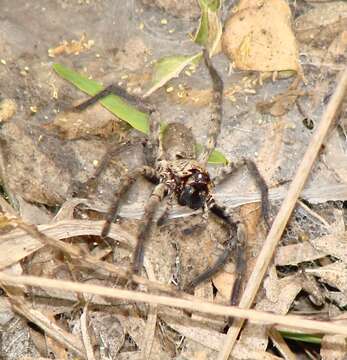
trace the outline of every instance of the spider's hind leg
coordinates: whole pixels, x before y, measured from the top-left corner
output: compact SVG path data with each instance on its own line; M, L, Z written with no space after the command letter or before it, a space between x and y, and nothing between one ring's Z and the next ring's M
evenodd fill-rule
M268 187L263 177L260 173L259 170L253 160L247 159L243 159L235 163L232 162L228 165L220 170L220 173L213 180L213 184L217 185L221 183L242 167L246 165L250 174L254 180L261 194L261 208L262 216L264 220L267 227L269 228L270 221L269 214L269 208Z

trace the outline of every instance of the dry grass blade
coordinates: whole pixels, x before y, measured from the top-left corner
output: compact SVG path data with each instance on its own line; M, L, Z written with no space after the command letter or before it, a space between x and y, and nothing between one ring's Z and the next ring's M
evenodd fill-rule
M41 357L37 357L25 356L18 359L21 360L51 360L51 358ZM64 360L62 359L58 359L60 358L56 359L57 360Z
M143 337L143 341L141 345L142 351L142 355L144 360L150 359L155 333L157 319L157 315L158 311L156 305L151 305L148 311L147 320L145 328ZM149 280L154 281L156 280L153 268L151 263L145 264L146 270Z
M10 221L15 224L34 238L40 241L42 244L51 246L74 259L76 259L88 267L95 268L106 271L113 275L129 280L129 272L125 269L108 262L99 260L99 259L83 251L81 248L52 238L39 231L36 226L27 224L18 218L12 217ZM183 296L187 298L194 298L191 295L177 291L172 287L153 281L147 279L133 274L130 279L135 283L147 286L149 288L169 293L174 296Z
M295 360L297 359L293 352L290 349L285 341L282 336L276 329L272 328L269 332L272 341L276 347L286 360Z
M88 360L96 360L94 355L92 342L88 329L88 320L89 322L88 315L88 303L87 303L84 308L83 313L81 316L80 320L81 324L81 328L82 340L85 348L87 359Z
M251 309L244 309L231 306L227 306L204 302L199 299L188 300L183 298L149 294L144 292L127 290L74 282L58 280L32 276L16 276L8 275L4 272L0 272L0 281L10 285L21 285L36 286L46 288L56 289L81 293L86 293L104 296L134 302L139 302L151 304L162 305L194 311L223 316L241 318L260 322L266 324L281 324L291 328L299 327L307 330L314 331L318 330L323 333L341 334L347 336L347 326L328 322L304 319L298 316L288 315L279 315L258 311Z
M0 254L0 270L14 264L43 247L46 243L38 238L28 234L25 230L16 229L0 236L0 243L2 251ZM90 235L100 235L104 222L102 221L78 220L75 219L62 221L51 224L44 224L37 227L40 232L55 239L63 239L77 236ZM111 231L109 237L116 241L123 242L130 245L135 243L135 240L133 236L116 224L111 227Z
M240 307L247 308L251 306L271 260L275 249L279 241L303 187L309 175L312 166L317 156L330 127L343 100L347 85L347 68L345 68L340 78L334 93L331 98L323 115L319 125L313 136L304 156L298 168L295 176L288 190L288 192L276 217L257 260L242 297L240 301ZM224 360L228 359L244 321L243 319L237 319L228 330L227 338L223 347L218 356L218 360ZM300 327L300 320L298 324Z

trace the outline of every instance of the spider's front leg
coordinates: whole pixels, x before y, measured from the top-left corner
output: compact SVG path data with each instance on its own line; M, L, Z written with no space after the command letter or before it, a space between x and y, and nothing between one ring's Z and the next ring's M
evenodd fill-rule
M198 161L204 166L206 166L209 158L215 148L217 143L217 139L220 133L222 120L223 110L223 93L224 85L222 79L215 68L213 66L211 61L207 49L203 53L205 64L210 74L213 84L212 98L211 105L211 114L209 127L207 139L208 139L206 144L203 149L199 157Z
M159 204L167 194L168 188L164 183L159 183L154 189L145 207L143 216L138 231L136 247L133 255L132 268L132 273L138 273L140 270L143 262L144 246L147 239L151 224L153 220L154 215Z
M73 185L73 189L72 192L74 197L85 197L87 198L90 194L95 192L97 188L99 179L109 166L112 160L113 159L124 151L129 149L133 145L137 142L132 141L128 141L120 145L118 144L114 145L114 144L109 145L105 153L101 159L93 174L89 177L87 181L83 182L75 181Z
M220 173L213 180L213 184L217 185L223 182L230 176L242 167L246 166L251 176L254 180L261 194L261 210L262 216L268 228L270 223L269 208L268 187L263 177L260 173L256 165L252 160L248 159L242 159L235 163L232 162L228 165L220 170Z
M101 91L87 100L78 105L73 108L74 111L82 111L97 102L110 95L115 95L120 97L124 99L130 103L134 105L140 110L146 112L151 112L154 110L151 104L143 100L139 97L134 95L129 94L126 90L119 86L115 84L111 84Z
M238 221L234 221L231 216L224 207L219 205L213 201L209 207L210 211L223 220L228 226L229 233L227 242L224 250L212 266L208 268L186 285L186 291L194 288L201 283L209 279L219 271L230 259L233 256L235 260L235 273L236 275L231 294L231 305L237 305L240 293L242 281L245 270L245 232L243 229L243 225Z
M154 168L147 166L142 166L144 167L137 168L122 176L120 180L120 183L113 195L113 200L108 212L106 218L105 224L102 230L101 236L105 238L108 234L110 230L111 224L114 222L118 208L120 199L122 195L126 193L134 182L136 181L138 177L143 176L148 180L156 184L159 182L159 178L157 172Z
M153 113L155 108L149 103L137 96L129 94L125 89L115 84L112 84L87 100L71 109L76 112L80 112L86 110L90 106L112 94L122 98L128 102L134 105L143 111ZM110 150L106 152L92 177L85 183L79 183L75 185L74 193L78 195L86 196L91 188L93 191L96 187L96 181L106 169L114 156L131 145L139 142L139 138L134 140L131 140L117 148L110 147ZM145 150L146 154L150 152L156 146L149 146L150 149ZM150 136L152 133L153 126L151 121ZM154 164L150 163L152 167Z

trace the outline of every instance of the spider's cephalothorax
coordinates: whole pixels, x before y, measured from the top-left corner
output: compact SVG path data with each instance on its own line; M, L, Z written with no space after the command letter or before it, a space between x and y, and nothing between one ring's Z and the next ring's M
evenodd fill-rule
M208 173L204 167L196 160L196 155L195 150L196 146L194 137L191 130L181 123L170 123L165 129L160 139L161 149L161 155L156 164L157 171L160 176L160 181L166 184L170 194L175 194L178 203L183 206L187 206L195 210L199 209L205 206L211 197L212 182Z
M213 83L213 87L211 107L212 111L210 119L207 142L200 155L196 155L196 143L191 130L181 123L172 123L166 126L163 132L160 131L160 118L158 112L151 110L150 134L145 153L149 164L133 170L121 178L119 185L114 194L114 200L107 215L105 224L101 236L106 237L112 223L115 219L120 198L130 187L137 178L141 175L156 185L145 207L143 217L138 229L137 242L134 252L132 267L132 272L138 272L142 265L145 242L158 205L166 196L167 200L167 206L158 223L165 219L174 198L181 205L196 210L201 208L210 211L223 220L229 228L229 235L225 251L217 260L215 264L193 280L188 286L193 287L210 277L220 269L230 257L231 253L235 255L236 269L236 278L233 289L231 303L235 304L237 302L241 279L244 269L244 261L242 249L243 243L243 237L236 236L238 226L224 207L217 204L212 195L213 184L221 182L225 177L219 176L212 181L206 169L207 160L214 149L220 131L222 116L223 82L210 60L207 51L204 51L204 59ZM232 163L223 173L227 176L241 166L246 164L262 193L262 205L263 215L267 220L267 186L253 162L248 160L243 160L236 164ZM82 110L101 98L112 93L123 94L124 90L112 85L100 93L78 106L76 110ZM127 94L126 99L141 105L143 109L149 105L144 103L136 97Z
M160 165L161 181L167 185L170 192L176 194L177 201L180 205L189 207L195 210L202 208L207 203L211 196L212 182L207 171L202 168L195 160L182 159L181 160L169 161L163 161Z

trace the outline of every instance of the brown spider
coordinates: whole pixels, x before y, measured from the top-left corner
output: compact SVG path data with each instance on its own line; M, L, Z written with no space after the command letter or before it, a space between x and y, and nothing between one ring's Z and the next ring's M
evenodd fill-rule
M133 170L121 177L119 186L113 196L114 200L107 214L105 223L101 236L105 238L109 232L111 224L115 221L119 203L122 196L131 186L139 176L143 176L156 185L145 207L143 217L138 229L136 246L134 251L131 270L135 273L139 272L143 262L144 246L158 205L166 196L168 199L165 211L158 220L159 224L164 222L173 200L176 199L179 204L195 210L200 209L209 210L228 224L229 232L229 237L224 251L213 266L207 269L187 285L185 289L190 290L216 273L228 260L233 252L236 264L236 280L234 284L231 299L232 305L237 303L244 267L243 241L244 236L237 234L239 221L234 221L224 207L216 203L212 194L213 186L223 180L242 165L246 165L261 191L262 199L262 213L267 223L268 211L268 192L267 185L253 162L245 159L237 163L233 163L221 171L221 175L212 180L206 168L208 159L216 145L217 138L220 132L222 118L223 86L222 80L210 61L207 51L204 51L204 59L213 83L213 93L211 117L207 143L200 155L196 157L196 144L191 130L179 123L172 123L167 125L161 136L159 129L159 113L151 108L150 133L146 148L151 158L149 164ZM77 106L76 110L80 111L104 97L112 93L119 95L148 109L148 105L143 103L139 99L128 94L121 88L111 85L95 96Z

